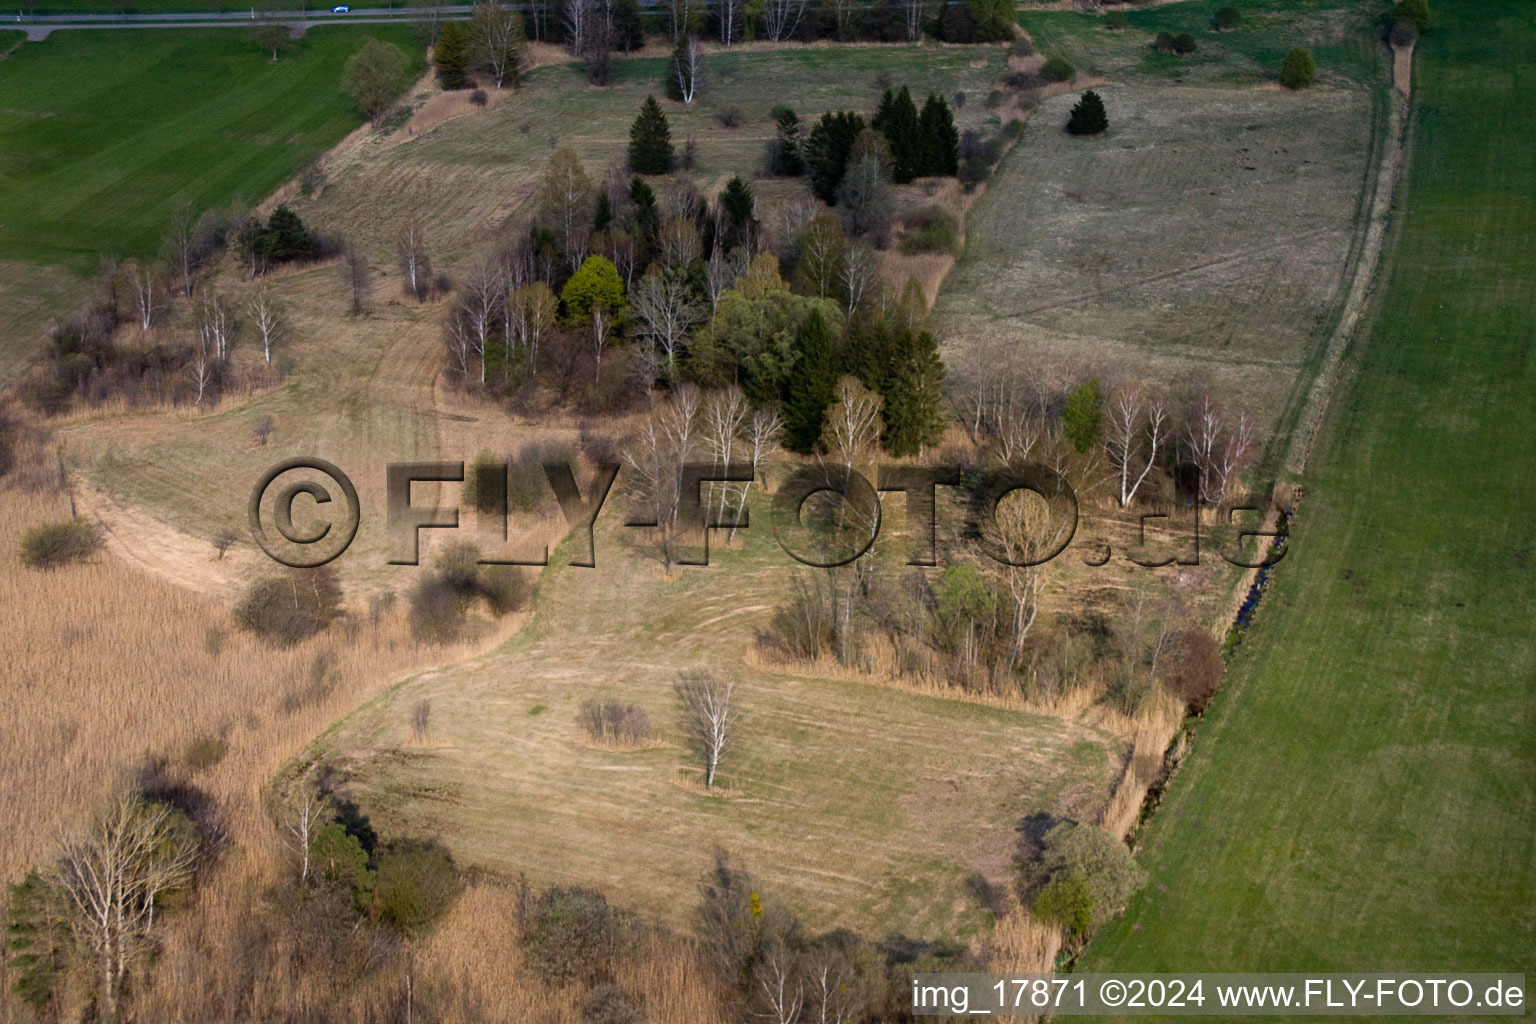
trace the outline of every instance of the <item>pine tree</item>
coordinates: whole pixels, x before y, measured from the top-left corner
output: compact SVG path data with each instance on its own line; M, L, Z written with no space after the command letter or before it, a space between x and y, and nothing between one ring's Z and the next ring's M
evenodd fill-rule
M804 166L801 155L801 123L792 109L785 107L780 111L776 121L777 145L775 173L781 176L794 177L804 173Z
M755 213L755 199L750 187L738 174L728 182L720 197L720 205L728 220L733 238L739 241L748 237L756 224Z
M7 916L6 943L9 960L7 967L11 982L11 991L40 1014L46 1013L54 1003L56 986L66 967L67 935L61 927L63 915L57 904L58 897L34 868L21 882L9 885L9 912Z
M817 197L828 203L835 202L837 190L846 169L849 154L858 135L866 127L863 118L856 112L825 113L808 135L802 153L812 189Z
M805 318L795 336L796 359L790 374L785 405L786 443L791 450L805 454L813 452L819 445L826 413L834 398L838 373L833 348L832 331L819 311L814 310Z
M648 95L630 131L629 162L632 171L638 174L664 174L668 172L673 158L673 151L667 119L653 95Z
M872 126L885 136L891 148L893 181L906 184L922 173L919 134L919 116L908 87L904 85L898 92L885 91Z
M433 56L433 60L440 85L444 90L455 90L465 88L470 84L468 77L470 58L469 39L458 23L449 21L442 27Z
M613 42L616 47L621 48L627 53L644 45L644 34L642 13L638 0L615 0L612 13L613 21Z
M1282 63L1279 75L1281 83L1288 89L1297 90L1314 84L1316 79L1316 68L1315 63L1309 51L1302 47L1293 47L1286 55Z
M1107 113L1101 98L1094 90L1086 91L1073 109L1066 126L1066 132L1076 136L1091 136L1100 134L1108 129Z
M953 176L958 173L959 147L959 134L954 124L953 117L947 102L935 94L930 93L919 117L919 131L921 163L919 175L944 176Z

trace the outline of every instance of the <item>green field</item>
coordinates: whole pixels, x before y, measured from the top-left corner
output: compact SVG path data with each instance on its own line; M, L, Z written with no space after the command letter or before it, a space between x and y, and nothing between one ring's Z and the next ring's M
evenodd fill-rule
M0 65L0 258L89 269L101 254L152 255L177 195L186 195L200 208L226 204L239 197L255 203L295 171L298 164L329 149L362 120L338 86L345 60L369 33L410 47L408 27L319 28L275 65L240 32L223 30L58 32L45 41L23 45Z
M1437 28L1421 42L1416 61L1411 170L1400 193L1377 315L1308 477L1306 503L1293 529L1291 550L1188 761L1145 835L1141 857L1154 881L1077 962L1083 970L1536 971L1536 807L1532 806L1536 692L1531 643L1536 604L1536 539L1529 514L1536 501L1532 438L1536 436L1536 251L1529 240L1536 231L1536 115L1521 88L1536 72L1527 6L1517 0L1464 0L1436 4Z

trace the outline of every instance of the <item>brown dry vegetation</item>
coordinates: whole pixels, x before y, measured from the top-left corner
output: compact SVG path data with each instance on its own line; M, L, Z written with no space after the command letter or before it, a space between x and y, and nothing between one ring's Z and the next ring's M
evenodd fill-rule
M1279 415L1338 298L1369 153L1371 106L1362 90L1331 90L1303 96L1140 83L1104 89L1113 131L1104 139L1081 141L1059 131L1073 98L1047 99L1029 122L1023 138L973 212L972 221L989 225L983 234L972 230L964 257L948 279L937 312L951 362L963 362L974 345L994 339L1037 357L1042 371L1138 376L1184 393L1210 384L1228 401L1272 422Z

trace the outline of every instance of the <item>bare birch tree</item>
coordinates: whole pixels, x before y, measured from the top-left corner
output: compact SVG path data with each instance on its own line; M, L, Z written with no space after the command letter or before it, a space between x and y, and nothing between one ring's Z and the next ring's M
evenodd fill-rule
M418 218L412 217L405 222L398 233L396 250L400 268L406 283L408 294L419 302L426 298L431 274L430 259L424 226Z
M503 268L499 261L487 259L476 265L466 277L459 290L458 304L469 329L469 343L471 351L478 357L480 384L486 384L488 354L501 327L507 292Z
M777 42L793 36L797 30L807 8L809 0L766 0L766 7L764 12L765 24L770 40Z
M109 1024L116 1019L122 982L138 957L143 956L153 928L157 902L168 894L190 884L200 851L195 831L186 819L164 804L147 802L136 796L118 796L83 832L61 839L53 879L69 907L69 926L94 959L100 988L100 1018Z
M928 12L929 5L928 0L902 0L902 6L905 16L906 29L909 42L917 42L921 40L923 29L923 23Z
M710 393L704 403L703 428L703 446L717 469L723 469L730 464L742 446L741 432L749 410L748 404L739 387L733 385ZM744 501L746 487L731 482L713 481L709 484L711 492L705 506L716 510L715 522L724 522L727 508L733 496L740 493L736 508L739 521L740 501Z
M690 106L704 85L705 71L704 52L697 36L690 36L672 62L671 71L674 83L684 103Z
M683 275L675 270L653 266L630 295L630 311L641 332L659 351L661 369L669 382L675 381L678 354L687 335L701 319L701 312L694 300L692 291Z
M499 91L509 81L516 82L521 73L524 56L524 39L523 20L520 12L503 6L493 0L477 0L472 9L470 35L477 65L488 73Z
M282 340L286 332L286 325L281 304L265 285L257 288L249 300L248 311L251 322L261 341L265 365L271 366L273 350Z
M704 770L706 788L713 788L720 767L738 744L741 719L741 710L734 680L723 677L711 670L702 668L683 671L676 687L676 693L683 712L683 722L689 745Z
M1132 381L1118 387L1107 404L1103 443L1117 481L1117 496L1122 507L1130 504L1149 473L1156 466L1159 452L1167 447L1169 416L1166 405L1159 396L1150 393L1141 382Z
M774 1024L799 1024L805 1004L805 989L801 973L798 953L780 939L774 939L766 944L754 971L755 997L761 1008L753 1014Z
M138 261L130 260L123 267L123 276L127 283L135 315L141 330L148 332L161 312L164 299L164 290L158 276L152 268Z
M564 0L561 7L561 18L566 30L567 39L572 53L579 56L584 53L591 24L595 17L595 13L592 0Z
M312 793L305 791L285 811L282 826L284 843L294 854L299 870L299 881L302 886L309 880L311 852L318 830L325 822L326 802Z

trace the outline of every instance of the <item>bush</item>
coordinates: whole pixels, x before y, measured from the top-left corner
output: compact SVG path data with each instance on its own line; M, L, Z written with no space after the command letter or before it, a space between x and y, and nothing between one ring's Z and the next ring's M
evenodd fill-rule
M373 885L373 873L368 867L368 853L358 836L348 831L345 824L334 820L318 829L310 845L310 861L316 870L314 878L331 886L350 888L358 905L365 905Z
M1174 52L1175 38L1172 32L1164 30L1157 33L1154 43L1154 48L1161 52Z
M1398 19L1392 23L1387 35L1388 42L1395 47L1407 47L1415 44L1419 34L1413 22L1405 19Z
M590 738L598 742L629 746L637 745L647 741L651 736L652 728L648 713L637 705L611 701L601 701L590 699L582 702L579 714L581 725Z
M1051 879L1036 898L1031 908L1035 917L1041 920L1058 924L1068 929L1078 938L1085 936L1092 922L1093 910L1093 893L1082 873L1076 869Z
M1214 24L1217 29L1223 31L1229 31L1237 28L1240 24L1242 19L1241 12L1234 6L1225 6L1216 11L1214 18Z
M1075 136L1096 136L1108 130L1107 112L1100 96L1096 91L1088 90L1074 107L1066 125L1066 131Z
M927 206L914 211L905 218L905 235L900 246L902 253L935 252L956 252L959 246L959 235L958 224L950 214L937 206Z
M430 842L394 844L379 855L373 881L373 912L378 919L405 935L421 934L447 911L458 894L458 880L456 871L448 851L438 844Z
M1126 846L1100 827L1067 821L1050 829L1041 840L1039 858L1025 863L1021 871L1021 883L1025 892L1038 898L1051 892L1046 905L1047 909L1067 912L1066 924L1074 926L1081 908L1081 893L1076 891L1072 876L1076 875L1088 889L1091 899L1088 905L1089 927L1081 930L1080 935L1099 926L1121 907L1146 881L1146 873L1135 862Z
M1128 25L1128 20L1125 13L1116 11L1108 15L1106 19L1106 27L1111 31L1119 32L1125 30Z
M1198 714L1203 711L1221 684L1224 674L1224 666L1219 643L1206 632L1199 630L1187 630L1176 634L1168 655L1171 666L1168 679L1172 693L1183 701L1192 713Z
M500 459L491 451L482 451L469 466L465 486L470 502L479 514L493 514L501 511L506 490L505 469Z
M263 577L253 582L234 611L235 623L269 641L286 646L295 644L320 632L339 616L342 592L335 573L328 565L315 569L291 570L282 574Z
M1091 450L1100 437L1103 414L1103 391L1099 380L1093 378L1071 389L1066 396L1062 415L1064 435L1078 452L1086 453Z
M20 551L21 562L32 568L50 570L88 558L100 548L102 540L94 523L80 516L58 523L41 524L28 528L23 534Z
M716 117L717 122L723 127L732 129L740 127L745 119L740 107L732 105L717 112Z
M466 615L476 600L483 600L493 615L499 616L521 608L531 594L531 586L520 568L512 565L483 565L479 563L480 553L474 542L462 541L449 546L438 558L431 573L419 580L409 596L409 618L413 637L419 642L442 644L458 639L466 624Z
M1014 39L1010 47L1010 52L1013 56L1022 58L1032 56L1035 52L1034 48L1031 42L1027 37L1019 36Z
M183 753L183 760L187 767L195 772L205 770L219 764L227 754L227 743L222 737L208 736L195 739L188 743Z
M469 96L469 100L474 106L485 107L488 103L488 93L483 89L476 88Z
M1400 20L1406 20L1412 23L1417 32L1422 33L1428 30L1431 25L1431 14L1427 0L1400 0L1393 10L1393 18Z
M1293 47L1287 53L1282 63L1279 74L1281 84L1289 89L1298 90L1313 85L1316 80L1316 68L1315 63L1309 51L1302 47Z
M1173 51L1180 55L1187 55L1195 52L1197 48L1197 41L1191 33L1184 32L1173 37Z
M1046 61L1040 70L1041 77L1049 82L1066 82L1072 78L1075 68L1062 58L1056 57Z
M619 948L621 921L600 892L576 887L552 887L538 896L522 917L526 922L523 936L528 963L545 983L559 986L574 980L592 981L606 973Z
M613 983L602 983L593 988L588 994L582 1008L582 1024L646 1024L647 1016L643 1007Z

